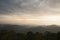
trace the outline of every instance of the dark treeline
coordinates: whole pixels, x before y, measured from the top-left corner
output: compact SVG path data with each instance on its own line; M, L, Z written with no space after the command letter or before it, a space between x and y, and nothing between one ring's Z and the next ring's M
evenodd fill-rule
M60 32L54 33L52 33L47 31L43 33L38 32L32 33L34 32L30 31L26 33L17 33L13 31L1 30L0 33L0 40L60 40Z

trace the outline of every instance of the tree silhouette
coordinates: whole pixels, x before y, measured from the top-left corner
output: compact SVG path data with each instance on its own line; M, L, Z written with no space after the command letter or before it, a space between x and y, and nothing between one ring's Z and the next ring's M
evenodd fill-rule
M31 31L30 31L26 33L17 33L12 30L12 31L5 30L1 30L0 33L0 40L60 40L60 32L56 33L54 33L47 31L43 33L39 33L39 32L34 33Z
M34 40L34 36L33 32L29 31L31 32L27 32L26 39L27 40Z
M17 33L17 40L25 40L25 34L21 33Z
M58 32L57 35L57 40L60 40L60 32Z
M42 35L43 37L42 33L36 32L34 36L34 40L42 40Z

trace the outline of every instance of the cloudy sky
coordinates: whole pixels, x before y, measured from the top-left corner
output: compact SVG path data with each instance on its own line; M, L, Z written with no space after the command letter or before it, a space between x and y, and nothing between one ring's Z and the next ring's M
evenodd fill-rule
M49 25L53 24L60 25L60 0L0 0L0 23L3 24L3 23L6 24L19 24L32 25Z

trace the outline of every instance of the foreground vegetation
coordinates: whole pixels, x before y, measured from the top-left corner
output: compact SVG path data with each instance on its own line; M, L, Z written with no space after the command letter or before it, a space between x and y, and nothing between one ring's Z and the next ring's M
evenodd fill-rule
M54 33L49 32L47 31L43 33L38 32L34 33L30 31L26 33L17 33L13 31L1 30L0 33L0 40L60 40L60 32Z

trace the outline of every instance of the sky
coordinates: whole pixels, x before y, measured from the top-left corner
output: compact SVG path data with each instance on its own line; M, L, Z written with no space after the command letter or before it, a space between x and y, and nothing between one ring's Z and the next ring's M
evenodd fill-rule
M60 25L60 0L0 0L0 24L13 24L26 25L52 25L53 24Z

